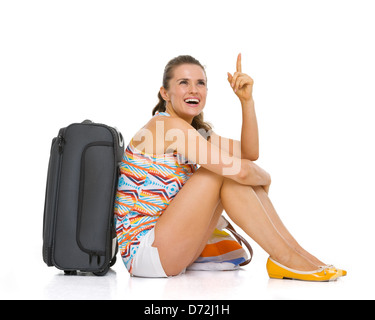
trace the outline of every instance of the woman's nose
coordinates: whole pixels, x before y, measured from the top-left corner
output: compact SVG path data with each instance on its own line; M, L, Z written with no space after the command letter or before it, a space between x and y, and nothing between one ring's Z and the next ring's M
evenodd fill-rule
M196 93L198 91L196 85L192 84L190 86L190 93Z

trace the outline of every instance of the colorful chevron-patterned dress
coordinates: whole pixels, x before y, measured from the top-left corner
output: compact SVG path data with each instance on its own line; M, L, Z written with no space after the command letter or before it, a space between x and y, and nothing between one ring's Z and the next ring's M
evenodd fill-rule
M192 174L197 170L197 165L188 163L181 154L176 153L171 153L160 155L154 155L146 153L136 149L131 141L125 151L120 168L121 174L119 180L115 205L115 214L117 238L121 255L124 263L130 274L132 270L132 261L137 251L141 240L148 232L154 228L157 221L169 204ZM167 112L157 112L154 116L170 116Z

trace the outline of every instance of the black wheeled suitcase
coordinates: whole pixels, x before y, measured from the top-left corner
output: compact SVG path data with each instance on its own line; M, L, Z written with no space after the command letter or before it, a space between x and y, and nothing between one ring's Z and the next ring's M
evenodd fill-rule
M53 139L48 169L44 211L43 232L43 260L49 266L53 266L65 271L65 274L76 274L77 271L92 272L96 275L105 275L116 260L117 245L114 221L114 204L118 178L119 166L124 150L124 145L121 133L116 129L109 126L85 120L84 122L72 124L65 128L60 129L57 137Z

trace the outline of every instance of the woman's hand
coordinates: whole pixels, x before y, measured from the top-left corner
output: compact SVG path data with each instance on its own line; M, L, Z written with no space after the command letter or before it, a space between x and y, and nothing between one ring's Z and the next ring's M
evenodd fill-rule
M242 73L241 58L241 54L239 54L237 58L237 62L236 71L233 76L228 72L228 81L236 94L242 103L251 101L253 99L252 94L253 86L254 82L252 78L246 74Z

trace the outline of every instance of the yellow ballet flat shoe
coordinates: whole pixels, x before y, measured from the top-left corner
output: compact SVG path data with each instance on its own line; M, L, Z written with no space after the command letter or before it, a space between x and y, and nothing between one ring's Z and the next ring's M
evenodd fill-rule
M320 268L314 271L300 271L296 270L286 267L275 261L271 258L268 258L267 265L267 271L270 278L281 279L291 279L307 281L331 281L335 280L340 276L337 270L329 266L320 267Z
M333 265L328 265L324 266L335 270L336 270L336 273L337 271L339 277L343 277L347 275L347 271L340 269L337 268Z

